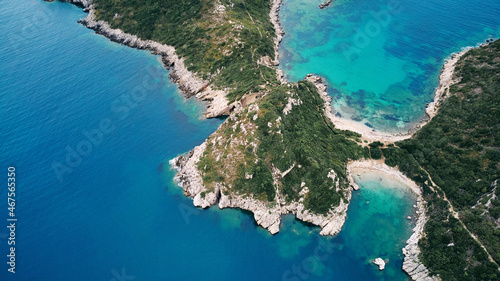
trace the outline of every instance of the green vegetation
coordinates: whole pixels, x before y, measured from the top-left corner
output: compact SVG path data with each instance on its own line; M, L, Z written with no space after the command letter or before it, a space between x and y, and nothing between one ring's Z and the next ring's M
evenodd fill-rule
M448 203L439 197L430 195L426 197L428 204L428 208L429 220L425 226L425 230L426 236L419 242L422 249L421 261L435 274L439 274L443 280L498 280L500 276L496 265L489 261L486 253L474 239L470 236L457 219L452 216L448 210Z
M197 166L202 172L205 185L213 190L217 183L231 183L235 191L242 194L251 194L263 200L273 201L277 190L289 201L296 200L303 181L310 190L304 202L307 208L317 213L326 213L344 198L344 191L348 184L345 168L348 160L369 156L370 152L359 147L354 140L360 136L351 132L336 130L323 113L323 101L319 96L314 85L302 81L291 88L279 85L274 69L258 64L258 60L264 56L274 57L273 40L275 33L269 18L271 1L261 0L237 0L216 2L205 0L166 0L150 1L128 0L94 0L97 19L109 22L111 26L142 37L174 46L178 54L184 58L188 69L207 79L217 88L230 88L228 96L230 101L238 100L247 94L265 92L265 98L258 102L259 108L258 117L254 122L248 111L240 114L237 119L228 119L209 140L219 139L210 143ZM286 115L282 112L290 93L303 102ZM273 175L276 171L284 172L293 165L293 169L279 181L279 187L275 187ZM335 182L327 175L333 170L337 177ZM254 143L256 147L249 147L247 143ZM267 127L269 122L274 124L272 128ZM279 117L282 122L275 122Z
M350 132L336 130L331 122L324 114L324 102L318 94L315 86L309 82L303 81L287 86L273 86L268 89L265 97L258 101L258 110L247 110L239 115L237 120L228 119L218 131L208 139L209 146L199 164L204 176L205 184L210 185L213 178L224 175L235 191L241 194L252 194L257 198L273 202L277 191L289 202L298 200L300 192L305 185L310 189L304 200L305 207L316 213L325 214L345 198L344 193L349 184L346 175L346 165L349 160L365 157L367 153L352 138L360 137ZM301 102L285 114L284 109L290 97ZM214 144L211 143L224 134L224 140ZM329 175L333 169L336 175L335 182ZM273 172L278 181L276 186L274 183ZM282 173L291 169L283 178Z
M128 33L137 35L143 39L148 39L174 46L178 54L185 59L185 63L189 70L194 72L211 82L213 86L231 89L227 97L232 101L241 98L245 93L258 91L258 87L275 78L275 72L270 68L257 64L258 60L264 56L274 57L274 46L273 40L275 33L269 18L269 14L271 2L264 0L221 0L219 6L216 1L200 0L158 0L154 1L128 0L95 0L97 19L108 21L113 28L119 28Z
M258 136L260 143L257 153L260 162L266 162L269 166L273 166L284 172L294 165L293 169L282 178L281 192L285 195L287 201L297 200L302 181L310 189L303 204L313 212L325 214L333 207L338 205L340 201L344 197L343 192L348 186L345 169L348 160L361 158L364 154L362 148L344 135L342 131L335 130L333 124L324 116L324 102L318 94L314 85L308 82L302 81L288 89L279 88L269 93L260 105L261 111L258 118L255 122L258 127ZM289 91L293 98L302 101L301 105L296 105L286 116L283 112L288 96L285 90ZM327 176L332 169L337 176L339 189L336 190L337 183ZM278 123L269 130L268 123ZM282 122L276 122L279 118Z
M500 175L500 41L491 44L470 51L462 57L457 66L455 74L460 81L450 87L451 97L443 103L438 115L418 132L413 138L397 143L400 148L392 147L383 150L387 165L396 166L423 186L429 206L430 219L425 227L426 237L420 241L423 262L434 273L439 274L445 280L500 280L500 274L496 266L489 261L487 255L469 235L459 222L450 215L448 203L442 199L446 195L468 229L476 235L496 261L500 263L500 203L499 198L500 190L495 187ZM427 171L435 183L436 194L427 186L431 184L427 175L420 167Z

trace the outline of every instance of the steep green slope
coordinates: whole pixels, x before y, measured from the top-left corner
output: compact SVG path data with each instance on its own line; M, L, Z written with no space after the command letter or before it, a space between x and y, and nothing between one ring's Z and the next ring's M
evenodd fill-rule
M97 19L109 22L112 27L121 29L128 33L137 35L143 39L148 39L174 46L180 56L184 58L188 69L211 81L214 86L230 89L229 100L239 99L245 92L256 91L258 86L267 83L262 72L267 73L274 70L256 63L263 56L274 57L274 42L275 32L269 18L269 14L271 2L264 0L223 0L219 1L197 0L159 0L155 1L125 0L116 1L112 0L92 0L95 5Z
M340 203L349 184L346 174L346 167L348 160L363 158L366 152L351 137L358 137L354 133L336 130L331 122L324 114L324 102L317 92L315 84L305 81L301 81L296 84L270 87L263 98L253 106L224 123L221 128L207 140L208 147L198 166L202 172L205 184L214 188L217 181L231 187L239 194L250 194L265 201L274 202L276 193L282 194L287 202L299 200L299 193L305 185L309 191L304 203L307 209L319 214L325 214ZM277 182L273 182L273 173L288 171L286 175L278 177ZM336 175L335 180L327 176L333 171ZM284 109L289 105L289 110Z
M426 187L430 218L425 229L427 236L420 242L423 250L422 260L434 273L438 273L446 280L498 280L500 276L496 265L488 261L486 254L464 229L457 219L453 218L448 210L448 203L443 200L446 196L452 204L469 231L475 234L498 264L500 260L500 189L496 188L500 173L500 40L470 51L461 58L455 70L455 77L460 81L450 87L451 97L443 103L437 116L419 131L413 138L397 143L402 150L391 148L384 150L387 165L399 165L400 169L413 176L418 181L432 186L425 172L421 171L419 166L428 172L435 184L436 194Z

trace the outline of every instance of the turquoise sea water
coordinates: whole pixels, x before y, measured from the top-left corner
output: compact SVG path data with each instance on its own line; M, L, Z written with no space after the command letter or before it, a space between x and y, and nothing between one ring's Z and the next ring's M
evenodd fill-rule
M490 38L500 38L500 2L496 0L446 0L442 1L426 0L370 0L366 1L334 0L329 8L321 10L317 5L324 0L284 0L280 15L282 24L286 33L280 47L280 66L285 72L285 76L293 81L301 80L307 73L316 73L326 78L329 85L329 92L333 97L332 105L337 114L345 118L357 121L379 130L389 132L403 132L416 122L423 118L425 106L433 99L434 90L437 86L439 73L445 58L467 46L474 46Z
M0 280L113 280L406 280L406 276L400 269L402 258L401 249L413 226L404 217L411 215L413 199L404 188L390 188L391 183L370 179L361 179L362 190L354 193L345 228L338 237L328 238L318 236L319 229L302 224L290 216L285 217L280 234L273 236L257 226L249 214L236 210L197 210L173 182L173 173L166 162L198 145L215 130L222 120L200 120L203 104L184 100L155 56L111 42L78 24L77 19L86 16L79 7L59 2L49 3L37 0L3 1L0 7L0 91L0 170L0 182L7 182L7 167L16 166L16 216L16 275L7 272L7 232L5 227L7 216L7 189L0 191ZM369 260L379 256L389 260L386 271L380 272Z

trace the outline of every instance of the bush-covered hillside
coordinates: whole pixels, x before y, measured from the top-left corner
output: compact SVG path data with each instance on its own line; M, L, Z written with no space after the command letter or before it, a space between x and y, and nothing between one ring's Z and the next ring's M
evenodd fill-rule
M419 131L413 138L397 143L401 150L394 148L384 149L387 164L396 165L419 181L430 185L425 172L420 170L419 166L428 172L434 182L439 187L434 194L428 189L427 196L431 218L425 229L427 236L420 241L423 252L422 260L434 273L438 273L446 280L500 280L500 274L496 265L488 261L486 253L473 241L457 219L453 218L448 210L448 204L443 200L444 196L448 198L468 229L477 236L496 262L500 264L500 189L496 187L500 176L500 40L470 51L461 58L455 70L455 75L459 82L450 87L451 97L443 103L437 116Z
M275 32L269 17L271 1L265 0L222 0L218 1L202 0L119 0L93 0L97 13L97 19L109 22L113 28L119 28L128 33L137 35L143 39L148 39L174 46L180 56L185 58L188 69L211 81L215 85L221 88L230 88L229 100L238 99L247 92L257 90L258 85L266 84L262 72L270 72L270 68L257 64L258 60L264 56L274 57L274 42Z

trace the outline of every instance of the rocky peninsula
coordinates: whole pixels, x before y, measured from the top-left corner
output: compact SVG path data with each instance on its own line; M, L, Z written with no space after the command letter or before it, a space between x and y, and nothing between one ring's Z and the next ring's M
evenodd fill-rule
M276 234L279 230L282 215L293 214L300 220L321 227L320 235L334 235L339 233L345 221L348 204L351 197L351 188L344 191L345 201L341 201L339 205L332 209L326 214L316 214L305 207L304 201L310 190L304 181L300 186L299 199L288 203L285 196L278 191L271 202L266 202L249 194L236 194L230 191L235 187L230 183L216 183L215 188L211 189L205 185L199 167L200 160L210 143L214 144L222 139L216 132L205 142L186 155L175 158L170 161L171 166L176 168L178 172L176 179L183 189L186 196L192 197L194 206L205 208L218 204L219 208L237 208L253 212L256 223L266 229L272 234ZM272 174L274 184L279 187L281 179L296 167L293 165L283 172L274 167ZM239 103L227 119L238 122L238 115L242 115L246 109ZM244 122L233 125L250 134L254 135L256 126ZM247 108L250 113L259 112L259 106L254 103ZM234 137L231 145L239 146L245 143ZM328 175L334 182L338 180L335 173L332 169ZM246 145L257 146L254 142ZM245 176L251 179L251 174Z

